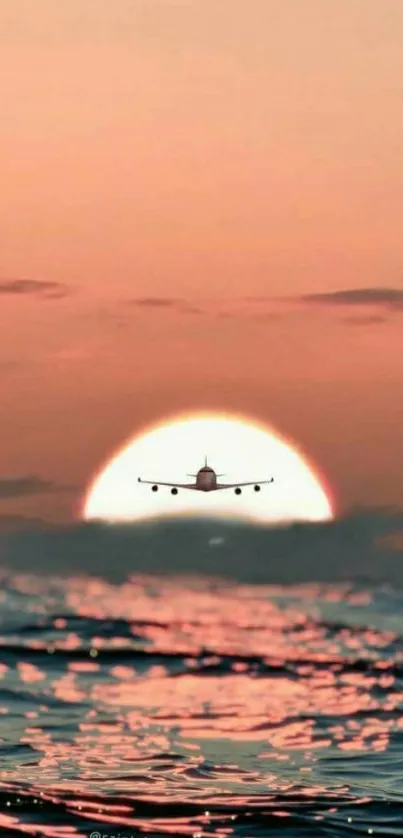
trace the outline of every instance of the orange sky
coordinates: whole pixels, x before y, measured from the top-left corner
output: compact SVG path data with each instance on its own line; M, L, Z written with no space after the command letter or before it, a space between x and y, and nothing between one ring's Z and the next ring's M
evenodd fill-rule
M403 5L400 0L303 0L176 0L30 0L0 4L0 232L0 352L2 443L0 447L0 513L67 518L73 514L76 494L55 490L63 484L86 486L93 473L122 440L146 422L184 408L234 408L266 420L296 440L327 474L342 508L355 504L400 504L402 495L400 453L403 446L403 243L400 218L403 199ZM1 480L33 474L56 483L54 492L9 498ZM376 287L384 291L337 299L333 292ZM299 301L301 295L326 294L322 300ZM161 298L166 305L147 304L147 298Z

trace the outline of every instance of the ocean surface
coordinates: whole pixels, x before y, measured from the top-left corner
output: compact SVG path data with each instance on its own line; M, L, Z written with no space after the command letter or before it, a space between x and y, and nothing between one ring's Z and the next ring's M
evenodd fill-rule
M208 574L199 555L201 531L197 530L193 551L189 524L179 546L187 545L189 571L178 570L165 555L166 571L139 569L139 546L127 551L123 570L119 551L123 536L105 533L110 574L95 571L101 534L90 551L88 537L77 561L78 536L57 533L57 539L67 539L63 566L57 558L54 533L1 538L2 565L0 593L0 835L37 835L52 838L131 838L135 836L303 836L403 836L403 585L382 579L382 562L370 579L319 579L335 573L316 531L312 536L318 558L317 579L290 581L290 568L300 566L297 539L292 535L286 582L256 581L252 554L243 546L231 578L231 543L220 575L220 551L237 533L215 524L204 545ZM353 571L340 552L339 563L346 578ZM152 530L147 529L148 556L153 550ZM16 567L27 544L26 567ZM173 550L174 536L161 535ZM353 540L352 550L359 551L361 541ZM246 581L250 564L253 581Z

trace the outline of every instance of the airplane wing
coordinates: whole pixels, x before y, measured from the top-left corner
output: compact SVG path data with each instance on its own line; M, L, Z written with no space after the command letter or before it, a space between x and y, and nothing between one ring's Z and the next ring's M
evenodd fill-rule
M158 481L144 480L138 476L138 482L141 483L156 486L163 486L175 488L191 489L195 489L197 488L195 483L184 484L180 483L174 483Z
M217 483L215 489L226 489L242 487L246 486L268 484L274 482L274 478L269 479L271 480L255 481L246 482L230 483L226 484L222 483Z

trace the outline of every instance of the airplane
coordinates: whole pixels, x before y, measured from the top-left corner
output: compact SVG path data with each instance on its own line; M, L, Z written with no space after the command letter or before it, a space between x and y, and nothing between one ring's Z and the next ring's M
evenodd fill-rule
M195 482L191 483L175 483L147 480L138 477L138 482L144 484L148 484L152 486L152 491L157 492L160 486L170 487L173 495L178 494L178 489L186 489L207 492L225 489L233 489L237 495L241 495L242 487L249 486L253 486L256 492L260 491L262 484L266 484L274 482L274 477L269 480L234 483L221 483L217 482L217 478L225 475L215 473L214 469L208 466L206 456L204 466L195 474L187 475L195 478Z

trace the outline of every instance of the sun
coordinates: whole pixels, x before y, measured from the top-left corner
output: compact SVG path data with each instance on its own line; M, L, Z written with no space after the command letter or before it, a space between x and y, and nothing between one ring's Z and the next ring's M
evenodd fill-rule
M87 520L95 519L113 522L123 522L170 516L201 516L248 519L263 522L279 522L301 520L327 520L333 517L332 503L323 481L296 446L269 428L247 417L215 413L198 413L178 416L157 425L130 440L109 459L90 485L83 506L82 517ZM178 495L172 495L168 487L156 493L151 491L151 486L138 484L138 477L157 481L186 482L188 473L195 474L203 464L205 457L216 472L225 474L225 482L248 481L262 481L274 477L274 482L264 486L258 494L249 486L238 496L232 489L206 493L179 489Z

